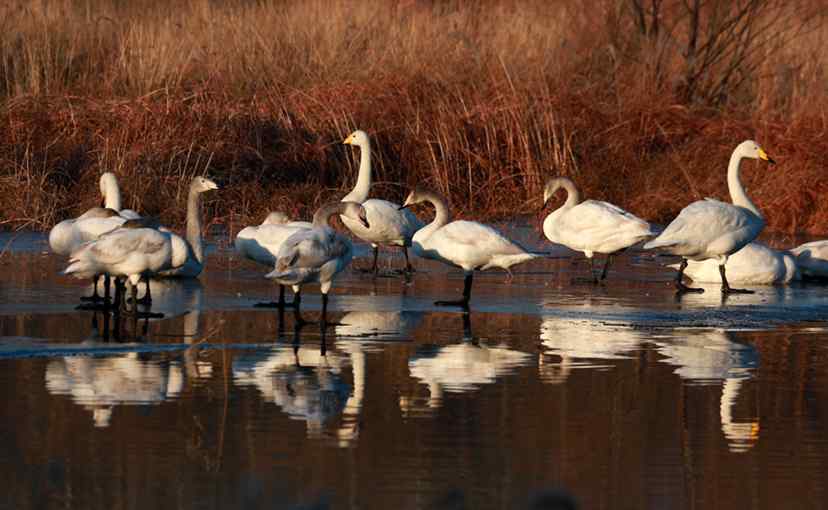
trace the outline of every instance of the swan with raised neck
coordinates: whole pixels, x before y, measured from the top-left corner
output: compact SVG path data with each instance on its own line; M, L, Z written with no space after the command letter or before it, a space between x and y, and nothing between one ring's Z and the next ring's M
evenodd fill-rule
M358 146L360 149L360 163L358 173L357 181L352 191L342 199L343 202L347 201L361 203L365 202L368 198L372 181L371 148L370 140L367 134L361 130L356 130L343 141L343 144Z

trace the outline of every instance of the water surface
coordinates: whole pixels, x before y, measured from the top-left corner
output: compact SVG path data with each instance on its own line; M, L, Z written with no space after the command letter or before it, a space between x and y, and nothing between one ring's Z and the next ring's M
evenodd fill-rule
M65 262L48 254L41 236L24 236L9 245L0 259L0 435L1 508L251 508L522 508L539 491L554 489L571 496L584 508L824 508L828 457L828 333L824 322L828 289L818 286L770 287L722 302L717 286L675 301L663 260L639 253L623 257L606 286L571 285L572 276L584 274L586 265L575 265L567 252L522 267L509 285L497 271L476 276L471 315L432 306L434 299L459 296L462 274L420 261L413 282L348 272L336 285L331 301L333 325L324 332L314 323L297 330L292 315L251 307L275 294L260 268L236 260L224 249L213 249L201 280L154 283L155 309L166 317L115 327L113 317L74 308L89 286L56 275ZM320 299L311 290L303 301L307 319L317 319ZM357 258L355 266L368 266L368 258Z

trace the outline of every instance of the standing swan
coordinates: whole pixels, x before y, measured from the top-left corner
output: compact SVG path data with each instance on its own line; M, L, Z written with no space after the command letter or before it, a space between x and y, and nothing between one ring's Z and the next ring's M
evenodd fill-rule
M371 149L368 135L364 131L356 130L344 140L343 144L359 146L361 152L358 178L354 189L341 200L344 202L348 201L362 204L366 212L369 227L343 216L341 218L346 227L357 237L371 244L373 248L373 263L372 270L375 276L377 271L378 245L402 247L406 261L406 271L411 274L412 270L408 255L408 248L411 244L414 233L424 225L409 211L401 211L398 205L385 200L375 199L368 199L371 183Z
M266 275L281 285L300 286L309 283L319 282L322 295L322 324L326 323L326 316L328 300L328 293L337 274L347 267L352 257L352 245L349 239L333 230L329 225L330 216L339 215L360 223L367 229L370 225L366 218L366 211L360 204L349 202L333 202L324 205L314 214L312 228L299 230L286 239L282 244L276 258L275 269ZM299 313L300 293L297 292L294 299L296 318L300 319Z
M591 274L593 283L598 283L599 279L594 275L593 254L599 253L608 255L599 280L605 280L613 255L657 234L647 222L620 208L607 202L591 200L581 201L580 194L573 181L565 177L558 177L548 180L544 188L544 207L558 189L563 188L567 193L567 199L564 205L548 215L543 224L543 232L551 242L560 244L577 251L582 251L590 261Z
M762 215L746 194L739 178L740 163L743 158L761 159L770 163L775 163L755 141L747 140L738 145L732 154L728 168L728 187L733 205L709 198L694 202L684 208L657 238L644 245L645 249L662 248L669 253L683 257L675 282L678 293L703 291L704 290L686 287L681 280L689 259L699 261L713 258L718 261L723 293L753 293L748 290L731 288L727 282L725 266L728 257L756 238L766 224Z
M172 247L172 262L170 268L159 273L158 276L165 277L196 277L203 271L203 248L201 235L200 202L200 195L206 191L218 189L218 185L211 180L201 176L197 176L192 180L189 190L187 208L186 240L165 228L160 228L170 236Z
M435 219L431 223L417 231L412 238L412 248L419 257L437 260L450 265L458 266L464 270L464 285L463 298L455 301L438 301L434 303L439 306L458 306L468 308L471 292L474 269L485 270L496 266L507 271L511 277L510 267L537 257L508 239L491 227L480 223L461 220L450 222L450 214L444 198L436 192L419 188L415 188L408 196L402 208L424 202L430 202L436 209Z
M83 245L72 253L69 266L64 270L64 274L73 275L78 278L87 278L97 275L104 274L116 277L126 277L132 285L132 298L136 299L137 285L141 278L148 278L162 270L169 268L173 257L173 247L169 234L150 228L126 228L113 231Z
M308 222L297 221L291 222L287 216L280 212L271 212L260 226L250 226L243 229L237 234L234 245L237 252L242 256L257 263L267 266L271 269L275 266L277 255L282 244L287 238L298 231L312 228L312 224ZM272 307L281 308L285 306L284 286L279 284L279 301L274 303L257 303L256 307ZM294 292L298 291L298 287L294 287Z

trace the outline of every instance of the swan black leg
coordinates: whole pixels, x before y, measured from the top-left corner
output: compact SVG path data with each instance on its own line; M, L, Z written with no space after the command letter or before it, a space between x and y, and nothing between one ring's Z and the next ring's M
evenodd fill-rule
M378 272L378 247L374 245L373 250L373 258L372 271L374 276L377 276Z
M731 288L727 280L726 275L725 265L719 265L719 271L721 276L722 282L722 292L724 295L733 294L753 294L754 291L746 289L741 289Z
M294 313L294 317L295 325L301 327L309 323L308 321L304 320L302 316L300 311L301 297L301 293L297 292L294 296L293 303Z
M469 272L465 274L464 283L463 299L451 301L436 301L434 305L441 306L458 306L468 310L473 280L473 272Z
M323 330L327 327L327 317L328 297L327 293L322 293L322 307L321 322L321 326Z
M675 281L675 285L677 294L691 293L703 293L705 289L697 288L692 288L685 285L682 280L683 280L684 271L688 264L686 259L682 259L677 276Z
M409 274L413 273L415 271L413 267L410 262L407 246L403 246L403 251L406 263L406 266L405 271Z
M612 260L613 254L608 254L600 277L600 281L604 281L606 278L608 274L608 270Z

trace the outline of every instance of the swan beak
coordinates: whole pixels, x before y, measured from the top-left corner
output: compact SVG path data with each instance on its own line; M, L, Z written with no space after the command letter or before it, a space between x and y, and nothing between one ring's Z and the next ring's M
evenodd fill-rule
M398 207L398 210L401 211L408 208L410 204L406 204L408 203L405 204Z
M764 150L760 148L758 152L759 152L759 158L766 161L771 164L775 164L777 162L771 158L770 158Z
M366 218L362 216L360 216L360 222L366 229L370 229L370 226Z
M353 141L353 136L351 135L349 135L342 143L346 145L351 145Z

